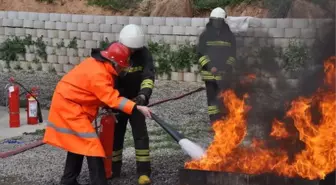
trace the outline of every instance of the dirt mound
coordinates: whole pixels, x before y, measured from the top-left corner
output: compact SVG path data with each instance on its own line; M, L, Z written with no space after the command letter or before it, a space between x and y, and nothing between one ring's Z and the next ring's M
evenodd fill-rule
M137 16L149 16L182 17L208 17L211 11L198 11L192 8L192 0L144 0L135 8L123 11L118 11L109 9L105 9L100 7L87 5L87 0L58 0L52 4L42 3L35 0L0 0L0 10L26 11L33 12L59 13L80 14L105 15L114 15ZM334 17L335 13L335 0L323 0L323 3L316 4L311 2L311 0L292 0L291 7L288 11L288 18L315 18ZM263 18L268 16L268 9L264 8L263 1L262 0L249 4L243 3L236 6L229 6L225 8L230 16L250 16Z
M267 17L268 13L268 11L265 7L264 9L263 6L261 2L257 2L259 3L249 4L243 3L236 6L226 8L226 9L231 16L249 16L262 18Z
M318 18L335 17L331 14L335 12L335 1L331 0L323 1L325 2L318 4L310 2L312 1L302 0L293 0L292 4L287 16L289 18Z
M52 4L44 3L39 2L35 0L0 0L0 11L11 11L9 10L16 11L43 12L48 13L58 13L81 14L106 15L145 16L155 16L178 17L208 17L211 11L201 11L201 12L193 10L191 0L144 0L135 8L123 11L112 10L94 6L88 6L86 0L62 0L56 1ZM262 8L258 5L250 5L242 4L237 6L231 7L226 7L230 15L237 16L246 16L265 17L267 13L266 9Z
M26 11L33 12L58 13L81 14L95 14L114 15L116 12L109 10L108 11L103 9L103 8L91 6L87 6L87 1L85 0L66 0L56 1L56 2L52 4L42 3L35 0L0 0L0 10Z
M151 13L150 16L155 16L166 17L170 16L171 17L192 17L193 15L192 3L191 0L157 0L156 5L154 9Z

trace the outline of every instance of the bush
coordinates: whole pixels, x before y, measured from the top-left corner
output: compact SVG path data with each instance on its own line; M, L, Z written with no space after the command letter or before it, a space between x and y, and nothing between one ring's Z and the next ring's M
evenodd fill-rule
M211 10L217 7L224 7L230 5L236 5L244 2L246 3L250 3L256 0L194 0L193 3L195 8L198 9L207 10Z
M20 38L16 36L13 38L8 38L5 42L1 43L0 48L0 60L3 60L8 62L10 61L14 61L18 60L18 54L24 54L26 53L25 44L25 40Z
M191 66L198 63L197 62L196 49L195 45L193 45L188 43L183 45L180 45L176 51L173 51L170 45L166 43L149 42L148 47L153 56L154 60L157 64L156 69L157 74L162 75L162 74L166 74L170 75L170 73L174 70L178 70L178 71L186 69L190 69Z
M88 0L88 4L91 5L95 5L109 9L119 10L123 10L135 7L138 3L142 1L143 0Z
M20 56L24 56L26 53L26 46L33 46L35 47L35 51L38 57L46 62L47 58L47 56L46 49L47 45L43 40L43 36L38 37L36 41L32 40L32 36L31 35L27 35L23 38L17 37L18 36L11 37L7 39L2 43L0 43L0 60L6 61L8 66L10 61L18 61ZM40 61L37 58L36 61Z
M285 64L284 67L285 70L293 72L294 71L298 71L302 70L305 66L306 63L309 58L308 52L307 48L301 43L296 41L291 40L293 41L290 41L289 47L285 50L284 55Z
M107 48L110 44L111 43L108 39L107 37L102 41L100 41L99 48L103 50Z
M47 3L50 4L55 3L55 0L37 0L35 1Z
M148 44L148 48L152 54L153 56L154 62L159 66L156 66L156 72L158 75L167 74L169 75L172 71L172 67L171 63L173 60L173 53L169 44L163 43L149 42Z
M171 52L173 53L173 57L172 66L177 70L182 70L186 69L190 70L190 68L193 64L197 63L196 46L188 43L187 44L181 45L179 47L177 51Z

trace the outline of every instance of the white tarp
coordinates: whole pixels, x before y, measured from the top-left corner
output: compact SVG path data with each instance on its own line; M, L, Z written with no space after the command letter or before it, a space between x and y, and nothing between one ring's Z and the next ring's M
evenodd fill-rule
M227 18L227 22L229 25L232 31L232 32L237 33L242 32L246 32L249 26L250 20L254 17L250 17L247 16L243 17L229 17Z

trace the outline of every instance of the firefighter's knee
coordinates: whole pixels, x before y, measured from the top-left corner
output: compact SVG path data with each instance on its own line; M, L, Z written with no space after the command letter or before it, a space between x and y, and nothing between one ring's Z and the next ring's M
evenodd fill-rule
M123 153L123 149L118 149L120 150L114 150L113 153L112 158L112 162L121 162L122 160Z

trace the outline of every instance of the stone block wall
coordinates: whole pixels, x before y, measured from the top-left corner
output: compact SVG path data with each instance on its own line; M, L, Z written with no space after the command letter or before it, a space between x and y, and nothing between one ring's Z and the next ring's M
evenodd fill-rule
M11 62L11 68L20 65L22 69L31 68L47 71L53 68L59 74L63 74L67 72L84 58L90 54L90 49L99 47L101 41L106 38L110 41L116 40L120 31L124 25L131 23L141 25L146 34L146 39L153 41L163 41L170 44L175 45L183 44L187 41L196 43L199 35L204 28L209 19L205 18L186 18L164 17L138 17L116 16L82 15L78 15L51 13L19 12L13 11L0 11L0 43L4 42L8 37L15 36L23 37L29 34L35 40L43 35L42 40L47 44L46 48L47 58L42 58L36 54L36 48L32 47L27 47L27 52L24 56L20 57L20 61ZM296 39L301 41L311 47L315 40L319 38L319 35L323 35L324 25L329 23L330 20L320 19L265 19L253 18L250 22L247 32L237 34L238 58L250 61L258 60L258 50L263 47L270 47L282 49L288 47L289 39ZM69 47L74 38L76 38L77 47ZM6 71L3 60L1 69Z

